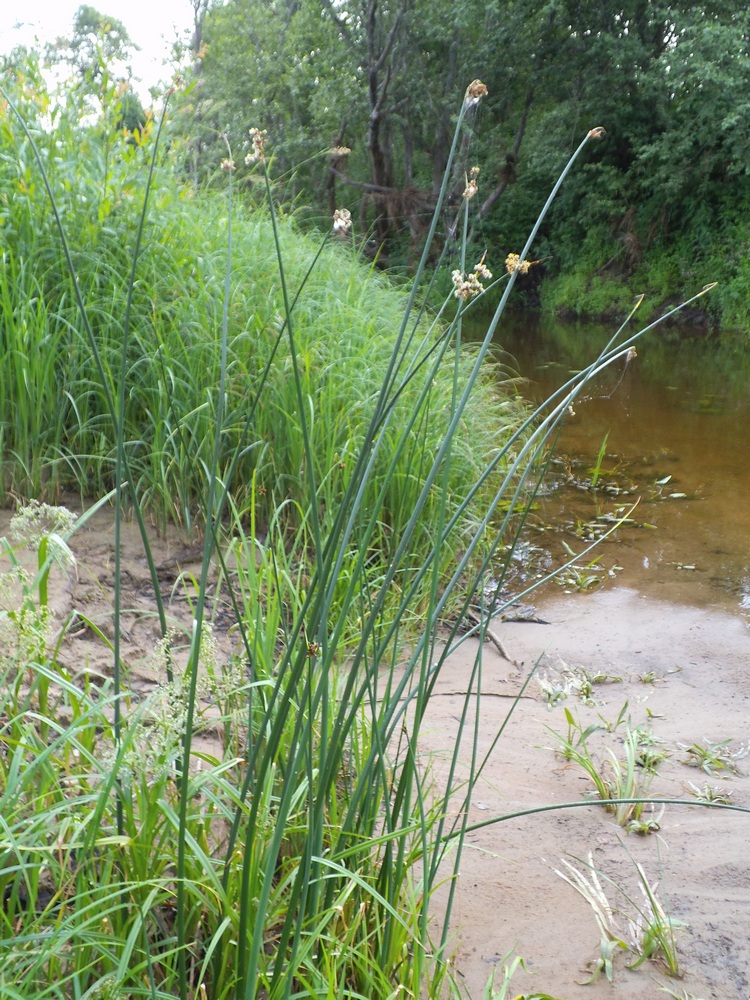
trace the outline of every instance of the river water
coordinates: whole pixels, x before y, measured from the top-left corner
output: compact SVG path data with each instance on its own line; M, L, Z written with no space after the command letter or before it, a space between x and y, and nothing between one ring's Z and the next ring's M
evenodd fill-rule
M563 428L539 507L532 515L527 539L559 563L566 555L566 545L577 553L636 502L628 521L562 580L566 589L627 586L646 595L703 606L715 605L750 615L750 356L742 335L711 336L700 330L656 328L637 342L637 358L627 365L620 363L589 385ZM496 335L497 354L504 367L525 377L520 393L538 402L595 359L610 337L613 329L589 324L562 324L522 316L502 323ZM606 440L595 489L590 486L605 436Z

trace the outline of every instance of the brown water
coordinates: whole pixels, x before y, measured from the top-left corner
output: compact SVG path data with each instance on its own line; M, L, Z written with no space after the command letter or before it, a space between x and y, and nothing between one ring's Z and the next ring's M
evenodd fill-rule
M598 556L598 567L579 575L606 577L608 586L624 585L649 595L701 605L714 604L750 613L750 357L747 342L737 335L710 337L698 331L655 330L637 342L638 357L627 366L619 363L586 389L588 400L575 403L575 416L566 419L548 481L549 491L536 515L536 528L530 537L560 559L565 553L563 541L579 553L592 535L608 528L607 517L618 516L637 500L632 522L622 527L579 566ZM503 363L529 380L523 392L537 402L597 357L613 331L604 327L543 322L525 319L500 326L496 339ZM592 472L605 435L609 435L596 490L590 490ZM575 590L579 581L570 578L568 586Z

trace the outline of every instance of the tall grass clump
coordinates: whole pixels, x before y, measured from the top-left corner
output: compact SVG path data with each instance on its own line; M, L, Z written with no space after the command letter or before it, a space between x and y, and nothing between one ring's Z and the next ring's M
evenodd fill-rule
M168 162L155 168L135 283L129 282L145 174L156 136L153 121L137 136L114 131L117 107L100 124L83 128L70 107L52 113L54 130L33 132L69 242L75 280L61 251L50 206L34 173L31 141L5 116L0 124L4 154L0 197L7 208L1 300L8 347L2 358L0 418L6 464L0 488L4 496L30 495L53 500L70 487L85 496L105 493L115 481L116 437L105 393L116 397L122 371L126 385L122 437L142 508L164 525L168 519L190 531L206 522L205 497L217 412L227 219L226 199L210 192L195 194L179 184ZM290 343L280 330L285 321L272 224L266 208L233 205L233 265L227 302L226 413L218 458L218 473L224 482L231 467L234 502L247 515L254 476L257 488L251 499L263 528L281 505L294 529L304 520L306 462L312 462L324 522L334 514L354 467L353 456L373 408L405 302L386 281L331 241L322 249L294 229L291 219L276 220L285 251L285 276L292 297L305 287L295 306L299 388L310 414L310 452L303 454ZM405 460L387 477L393 454L386 440L379 450L376 477L387 484L377 542L387 554L401 527L400 517L416 501L422 468L437 451L448 424L452 375L440 366L429 401L429 416L412 427ZM497 441L518 418L519 408L497 393L487 372L459 428L450 475L455 501L496 449ZM98 360L80 321L77 291L81 294L96 342ZM407 414L420 389L409 382L395 407ZM123 358L125 309L129 308L128 344ZM416 344L409 344L405 362L416 359ZM456 551L467 522L454 534ZM262 383L262 405L253 402ZM44 419L53 410L59 420Z
M503 606L484 583L502 578L519 513L532 495L549 439L588 379L630 349L635 337L613 338L597 360L535 413L526 416L488 388L485 360L517 271L524 266L537 228L504 273L505 289L482 344L468 351L461 341L462 315L490 278L488 265L460 255L453 279L459 311L451 321L430 323L417 303L457 151L485 87L477 80L466 91L435 216L412 292L399 298L327 235L315 251L277 211L263 134L253 131L255 174L267 190L267 208L243 209L234 192L243 176L227 158L224 196L191 197L169 178L148 135L132 137L77 166L75 188L60 180L75 169L52 158L50 132L5 115L2 185L15 193L22 159L36 189L10 209L19 235L27 217L42 220L7 250L65 343L48 362L47 389L67 401L70 415L39 465L41 489L54 492L72 480L83 493L113 490L117 513L147 509L202 533L203 561L191 595L191 626L166 632L154 655L164 681L142 702L129 692L119 643L121 598L115 591L113 669L101 677L62 665L67 623L51 621L39 588L59 548L56 515L2 543L8 568L0 612L4 675L0 698L0 992L10 998L178 997L199 999L436 997L458 989L450 975L450 918L473 787L484 767L476 739L482 687L481 642L469 680L454 749L440 781L423 756L421 733L445 658L467 638L461 624L470 603L479 607L479 638ZM234 653L221 653L210 624L218 602L233 609ZM66 236L94 189L99 220L88 246ZM5 482L26 474L19 432ZM466 232L472 186L467 183L461 231ZM19 586L30 611L20 619L15 608ZM41 206L44 188L54 211L54 226ZM448 890L437 907L434 889L443 882ZM596 129L581 142L558 185ZM18 301L2 322L17 322Z

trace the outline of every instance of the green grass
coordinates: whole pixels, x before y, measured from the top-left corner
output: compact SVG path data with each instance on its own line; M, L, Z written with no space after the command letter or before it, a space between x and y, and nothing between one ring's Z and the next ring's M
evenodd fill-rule
M84 162L76 188L86 197L70 204L68 166L50 167L50 182L72 242L71 253L99 356L97 361L80 322L72 282L38 181L34 199L19 198L19 179L7 172L0 177L0 195L14 215L33 215L35 231L10 225L0 292L1 317L8 345L0 360L0 426L5 464L0 499L28 495L52 500L71 487L83 496L100 495L114 486L117 435L101 380L116 399L122 369L125 387L122 439L142 510L163 525L169 520L190 531L207 523L206 493L217 415L227 210L225 199L210 193L188 197L165 166L157 171L133 289L126 357L122 357L138 202L124 210L123 192L142 198L145 148L135 151L121 139L115 145L118 178L101 175L98 157ZM404 313L405 298L347 249L331 243L322 248L295 229L291 218L277 222L284 249L285 279L295 302L295 354L284 329L284 305L268 209L235 204L226 350L226 410L218 452L218 473L245 522L253 514L263 529L281 506L292 531L306 519L308 475L314 475L323 523L333 516L349 485L360 442L374 411ZM393 431L383 436L363 507L380 501L383 511L372 544L387 561L419 495L424 478L450 424L453 365L435 363L447 347L443 331L422 321L402 343L401 373L422 362L433 378L420 416L402 442ZM446 496L452 512L523 413L522 406L498 391L494 374L486 367L454 433ZM411 379L389 403L391 426L407 422L425 382ZM474 523L467 510L442 551L446 568L466 541ZM5 122L6 159L29 157L28 145ZM426 497L418 535L426 548L438 494ZM305 455L298 397L302 398L309 422L309 455ZM472 369L471 351L465 348L458 363L461 378ZM487 482L475 506L491 501L495 484ZM104 199L111 186L120 190L120 201ZM100 220L90 218L89 206L99 206ZM72 128L67 140L74 146L78 135Z
M510 277L481 344L468 350L462 341L463 302L451 324L431 326L416 302L441 211L439 203L411 294L399 294L326 235L316 247L279 213L264 163L258 168L269 198L265 208L238 205L229 172L224 195L194 193L180 186L157 155L157 130L137 144L76 124L70 104L56 111L54 137L36 125L28 89L20 91L28 126L3 118L0 199L8 218L7 266L19 279L4 294L3 328L17 345L30 333L35 345L4 358L6 482L50 498L71 482L87 497L113 491L116 513L113 666L102 678L61 665L68 621L51 636L45 594L51 561L68 534L26 517L25 545L38 546L35 576L19 576L20 543L4 543L2 686L0 691L0 989L7 997L228 1000L456 995L449 962L451 915L474 784L487 766L477 741L483 672L479 641L446 777L438 784L422 751L421 735L429 701L447 657L468 639L460 624L470 603L480 601L479 640L503 604L482 597L489 578L501 584L523 505L530 503L555 429L590 377L625 353L639 334L610 340L598 358L531 415L496 391L485 361L515 277ZM190 586L192 626L165 634L158 648L164 681L141 703L129 691L121 652L120 525L127 507L139 515L145 554L154 565L143 512L201 533L202 567ZM235 652L218 656L210 624L216 610L229 606L235 615ZM66 400L63 419L36 423L36 411L53 397ZM586 138L561 177L520 255L526 258L545 212ZM450 157L460 145L471 101L463 102ZM199 749L195 738L210 729L213 750ZM438 910L433 896L440 884L448 885Z

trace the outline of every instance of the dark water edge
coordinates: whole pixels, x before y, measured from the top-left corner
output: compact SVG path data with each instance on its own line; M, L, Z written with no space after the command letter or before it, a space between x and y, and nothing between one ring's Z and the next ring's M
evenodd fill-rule
M565 581L568 589L580 589L583 579L599 577L606 586L626 586L649 596L703 606L714 605L750 615L750 351L742 334L709 335L702 327L652 330L637 342L637 357L629 364L618 363L591 383L563 428L539 508L534 512L528 534L529 545L541 547L557 564L566 556L565 543L577 553L637 501L628 523L620 528ZM613 334L613 327L587 323L563 323L527 314L504 319L495 336L496 356L508 373L522 375L521 394L537 403L594 360ZM608 441L595 490L589 487L605 435ZM481 335L483 323L476 323L467 333ZM586 563L598 556L598 563L586 572Z

